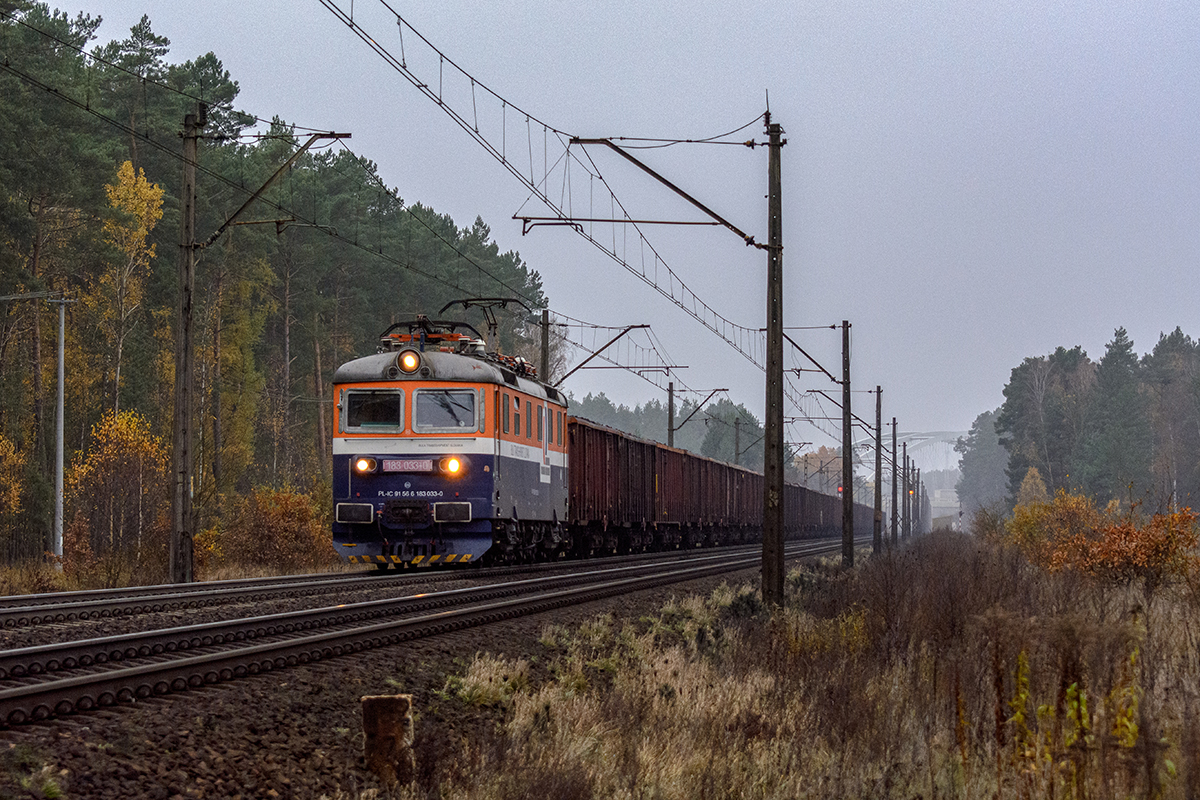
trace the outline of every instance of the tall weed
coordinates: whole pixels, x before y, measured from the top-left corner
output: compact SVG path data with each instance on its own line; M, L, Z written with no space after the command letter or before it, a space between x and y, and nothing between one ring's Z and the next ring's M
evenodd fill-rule
M475 765L424 789L445 797L504 798L517 796L523 775L546 796L690 798L877 797L1185 797L1197 783L1197 728L1180 709L1196 701L1183 688L1198 684L1191 601L1185 586L1159 585L1158 653L1152 665L1144 655L1149 637L1140 584L1094 586L1095 576L1046 571L1001 540L941 532L847 572L820 565L789 574L789 603L770 614L750 587L722 586L707 597L674 598L650 618L630 623L605 615L574 631L549 627L542 639L549 677L505 689L504 758L488 747L468 748L463 757ZM514 671L514 664L487 655L465 670L462 686L496 670ZM1180 634L1165 636L1166 620L1178 621ZM1160 686L1152 705L1149 687Z

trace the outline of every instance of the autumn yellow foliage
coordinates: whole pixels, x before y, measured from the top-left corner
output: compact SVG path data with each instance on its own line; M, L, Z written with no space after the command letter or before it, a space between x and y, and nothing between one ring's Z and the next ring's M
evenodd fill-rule
M1011 541L1020 547L1033 562L1052 570L1060 568L1065 545L1096 536L1105 519L1088 497L1059 490L1051 500L1032 500L1016 506L1006 528Z
M258 565L282 571L321 568L335 562L328 519L315 498L310 494L288 488L259 487L245 497L234 500L227 516L229 523L223 530L206 531L197 541L197 550L207 567L228 564Z
M1141 579L1148 589L1169 580L1185 576L1196 566L1197 514L1188 508L1153 515L1147 520L1138 519L1132 512L1122 515L1114 508L1099 510L1088 497L1059 490L1052 500L1018 505L1006 527L1009 539L1021 549L1032 562L1052 572L1071 570L1109 582L1126 583Z
M13 514L20 512L21 488L21 469L24 463L23 454L18 451L13 443L0 434L0 514L8 513Z
M1018 504L1024 505L1032 503L1044 502L1049 499L1048 491L1039 471L1036 467L1031 466L1027 471L1019 489L1017 499Z
M165 564L169 509L168 496L169 459L162 438L152 434L147 420L135 412L107 413L92 429L88 451L67 473L66 499L70 524L64 535L64 554L67 568L85 571L102 568L107 582L113 583L133 577L164 577L153 572Z
M144 267L154 255L155 249L153 244L147 245L146 239L163 214L162 209L163 188L148 182L142 169L135 170L130 161L125 161L118 170L117 182L105 187L110 206L120 213L122 217L105 220L103 227L105 238L119 250Z
M106 367L112 371L114 410L119 410L119 394L125 343L143 301L144 287L156 246L147 239L162 216L163 188L147 181L141 168L135 171L131 162L125 161L119 169L115 183L105 186L112 214L103 223L104 240L113 247L116 256L97 282L82 298L84 307L111 348Z

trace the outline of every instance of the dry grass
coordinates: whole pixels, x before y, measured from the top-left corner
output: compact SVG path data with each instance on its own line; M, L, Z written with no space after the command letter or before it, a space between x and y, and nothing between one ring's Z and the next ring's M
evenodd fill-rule
M77 576L68 575L48 564L30 562L16 565L0 567L0 596L67 591L85 588Z
M323 572L361 571L340 562L330 539L329 515L318 493L306 493L298 490L261 488L229 502L225 522L198 532L194 542L196 580L209 581ZM167 582L166 531L157 527L144 541L126 542L124 546L106 546L98 553L90 544L98 538L85 517L77 515L65 533L63 570L42 561L0 567L0 595L10 595L144 585Z
M485 654L477 654L463 676L452 676L446 685L445 694L456 697L473 706L498 706L510 701L513 696L527 689L529 685L529 663L523 660L512 662Z
M751 588L722 586L712 596L674 599L652 618L629 623L602 616L575 631L549 626L542 637L546 678L533 681L526 662L482 654L448 688L460 701L504 710L499 742L464 742L459 769L435 785L412 788L412 797L479 798L632 798L959 797L1066 798L1195 797L1200 780L1196 596L1187 585L1161 589L1151 603L1136 586L1099 586L1067 574L1052 576L1031 567L1012 551L947 532L923 539L902 554L880 557L847 574L827 564L791 573L788 607L768 615Z
M144 574L128 566L101 571L61 571L46 563L29 562L10 566L0 566L0 596L71 591L167 582L164 574ZM337 563L322 569L283 569L260 563L245 564L225 563L218 566L206 565L197 569L197 580L211 581L266 577L314 572L362 572L362 567ZM114 583L113 575L118 576Z

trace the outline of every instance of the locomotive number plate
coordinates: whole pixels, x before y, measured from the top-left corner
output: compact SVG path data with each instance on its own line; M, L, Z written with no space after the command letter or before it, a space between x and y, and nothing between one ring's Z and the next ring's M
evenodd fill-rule
M433 469L433 461L429 459L382 459L382 470L386 472L431 472Z

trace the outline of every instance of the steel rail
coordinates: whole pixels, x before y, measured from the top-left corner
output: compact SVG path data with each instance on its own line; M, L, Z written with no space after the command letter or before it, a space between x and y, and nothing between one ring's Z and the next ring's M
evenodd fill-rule
M343 573L333 572L202 581L189 584L166 584L11 595L0 595L0 608L27 607L93 599L101 600L116 597L145 597L168 594L202 593L217 589L252 587L268 587L306 582L321 583L352 582L361 581L374 585L381 585L391 582L448 575L484 576L514 572L534 571L577 562L577 558L559 561L549 561L476 568L468 573L455 569L444 571L426 567L417 571L383 572L371 570L357 570ZM585 560L593 565L628 559L632 556L606 556ZM643 558L679 556L681 550L636 554ZM728 550L735 551L741 549L743 545L730 545Z
M63 679L0 691L0 723L11 726L146 699L351 653L583 603L668 584L754 567L760 560L754 556L709 565L670 570L577 587L396 620L388 620L346 630L331 631L282 641ZM804 547L806 552L789 554L793 558L839 551L839 542Z
M204 590L187 590L161 594L153 593L117 596L111 598L88 599L0 609L0 625L8 629L33 625L111 618L183 608L193 609L234 602L252 602L287 597L303 597L347 590L359 584L378 585L377 580L362 578L358 580L339 579L279 586L275 584Z
M392 574L380 574L376 572L331 573L234 580L189 584L175 584L0 597L0 627L9 629L34 625L112 618L184 608L200 608L241 601L246 602L291 597L305 597L351 590L384 588L423 580L438 582L544 571L576 563L573 559L468 570L433 570L425 568ZM654 562L678 557L691 550L640 554L632 558ZM603 564L630 560L630 556L587 560L587 564ZM727 552L740 552L742 545L721 549Z
M322 608L297 610L264 615L142 631L97 638L32 646L0 651L0 681L119 661L171 654L188 650L355 623L394 615L447 607L474 601L499 598L531 591L561 587L618 575L630 575L663 568L659 562L600 569L421 594L364 601ZM729 554L705 552L687 560L688 565L730 558Z
M146 597L169 594L201 593L215 589L270 586L323 580L332 580L339 575L344 575L346 580L365 577L363 570L345 573L316 573L299 575L236 579L179 584L164 584L115 588L0 596L0 609L49 605L93 599L102 600L114 597Z

